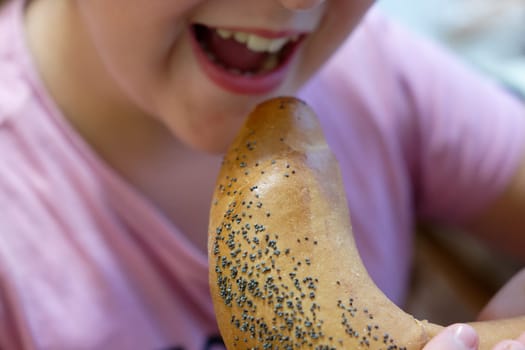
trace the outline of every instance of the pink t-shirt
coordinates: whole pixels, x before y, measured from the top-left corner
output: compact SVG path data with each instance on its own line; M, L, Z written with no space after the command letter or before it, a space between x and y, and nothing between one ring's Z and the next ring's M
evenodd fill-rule
M140 194L100 160L67 123L41 82L25 43L22 21L22 1L18 0L5 7L0 16L0 348L8 350L25 349L173 349L198 350L222 348L215 321L207 283L207 257L197 249ZM329 64L299 93L319 114L327 137L340 162L358 246L369 272L381 289L394 301L401 304L406 292L411 260L413 223L419 218L458 224L476 214L504 188L522 156L525 126L522 105L494 86L473 74L428 43L421 42L387 20L375 9Z

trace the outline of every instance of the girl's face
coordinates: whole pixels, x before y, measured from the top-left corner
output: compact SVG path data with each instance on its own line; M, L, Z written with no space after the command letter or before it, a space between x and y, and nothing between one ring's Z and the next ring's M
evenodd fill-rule
M88 36L107 71L130 103L163 122L177 138L193 148L214 152L223 151L230 142L246 116L256 103L273 96L293 94L320 66L346 37L373 1L368 0L125 0L76 0L82 21L88 27Z

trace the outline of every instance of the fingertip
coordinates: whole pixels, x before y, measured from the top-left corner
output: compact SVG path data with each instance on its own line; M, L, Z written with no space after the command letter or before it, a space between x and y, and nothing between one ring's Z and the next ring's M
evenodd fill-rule
M463 349L473 350L478 348L479 342L479 338L474 328L469 325L465 324L455 324L451 326L454 333L454 339L459 345Z
M445 328L444 330L435 337L425 346L424 350L440 350L444 349L451 350L475 350L478 348L479 340L477 333L472 327L466 324L455 324Z

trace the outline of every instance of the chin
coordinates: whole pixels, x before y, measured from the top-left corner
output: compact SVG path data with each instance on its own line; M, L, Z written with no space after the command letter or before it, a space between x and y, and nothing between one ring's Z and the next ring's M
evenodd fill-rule
M179 139L184 146L195 151L206 153L212 155L220 155L226 152L228 148L235 138L236 132L226 133L226 134L216 130L209 130L208 134L204 132L197 133L190 135L186 135L186 137L179 137Z
M221 155L225 153L226 153L231 142L226 142L228 143L210 143L200 144L195 147L194 148L198 151L206 153L212 155Z
M260 99L251 99L247 102L245 98L241 99L236 98L222 104L224 109L219 111L218 108L212 113L205 113L200 122L190 126L190 128L179 134L179 138L187 145L193 149L212 154L218 154L225 153L230 145L234 140L249 114L258 103ZM200 114L196 113L196 116Z

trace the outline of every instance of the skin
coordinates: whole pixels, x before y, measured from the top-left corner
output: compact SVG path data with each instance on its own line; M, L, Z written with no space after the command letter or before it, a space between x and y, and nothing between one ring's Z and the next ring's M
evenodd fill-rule
M373 1L368 0L192 0L34 0L28 5L26 17L27 39L44 82L68 121L97 153L126 180L134 186L187 234L189 240L206 252L206 226L210 199L220 158L217 154L225 150L250 110L260 101L277 95L292 94L319 68L357 24ZM265 95L240 95L225 90L214 83L203 73L190 48L188 25L196 21L212 26L230 26L278 30L291 29L310 33L294 60L293 67L281 86ZM525 210L525 160L506 190L485 213L469 224L469 229L501 248L522 255L525 250L525 221L522 214Z
M482 321L484 320L488 320L519 316L525 314L525 269L523 269L518 273L509 281L498 292L490 301L479 314L478 319Z
M522 269L495 295L479 314L478 319L479 321L499 319L518 316L525 314L525 269ZM438 350L442 349L455 350L464 350L469 349L476 350L479 343L479 340L473 328L465 324L456 324L448 327L428 343L424 350ZM525 350L525 332L516 339L509 339L502 341L496 345L492 350ZM463 343L460 339L464 339Z
M444 349L451 350L477 350L478 348L479 340L473 328L465 324L455 324L448 327L434 338L425 346L424 350L440 350ZM508 339L500 342L493 347L492 350L525 350L525 333L516 339Z

